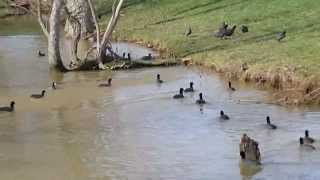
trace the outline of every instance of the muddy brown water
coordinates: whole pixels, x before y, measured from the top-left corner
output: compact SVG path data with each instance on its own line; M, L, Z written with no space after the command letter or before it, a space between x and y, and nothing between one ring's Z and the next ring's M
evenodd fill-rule
M266 93L236 84L237 92L228 91L223 81L213 74L196 68L176 67L143 69L113 72L72 72L64 74L49 70L46 57L37 57L37 49L46 50L45 39L38 35L24 35L20 34L0 37L0 106L6 105L12 100L16 101L16 111L12 113L0 113L0 179L12 180L17 179L33 180L54 179L84 180L117 179L141 180L146 179L182 179L186 180L219 179L302 179L311 180L320 178L320 150L312 151L300 148L298 144L298 138L303 135L304 129L309 129L312 136L320 138L320 116L319 109L290 109L268 104L253 102L264 101ZM261 168L245 163L239 163L238 146L240 137L244 132L259 142L262 155L262 164ZM190 81L195 82L195 94L187 94L183 100L173 100L172 97L180 87L187 87ZM200 108L195 102L198 92L203 92L208 104ZM270 115L274 124L279 127L276 131L265 128L265 115ZM97 85L109 77L113 77L113 87L100 89ZM30 94L39 93L43 89L47 90L46 98L38 100L29 99ZM232 119L228 121L219 121L218 114L222 108ZM160 86L155 83L155 76L158 72L166 82ZM58 82L58 89L53 91L50 87L52 81ZM320 149L318 141L314 146ZM239 100L251 100L247 102L239 102Z

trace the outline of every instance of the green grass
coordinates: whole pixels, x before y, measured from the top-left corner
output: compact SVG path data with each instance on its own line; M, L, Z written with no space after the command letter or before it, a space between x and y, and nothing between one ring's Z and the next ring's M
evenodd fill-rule
M200 61L204 64L214 64L217 66L222 66L226 64L240 64L246 62L249 64L251 69L266 71L280 67L287 66L295 68L297 73L308 77L310 74L320 75L320 3L316 0L196 0L126 0L123 10L124 15L120 20L115 36L120 39L149 41L159 45L162 48L167 48L179 57L192 56L196 61ZM229 24L235 24L239 26L244 24L249 26L249 33L243 35L238 29L232 38L227 40L221 40L214 37L215 32L224 20ZM99 13L110 13L111 0L100 0L98 9ZM275 40L276 33L283 30L287 30L287 37L284 41L280 43ZM188 38L183 35L185 31L185 24L191 25L193 32L192 36Z
M8 12L7 6L8 6L5 0L0 0L0 18L5 16L9 13Z

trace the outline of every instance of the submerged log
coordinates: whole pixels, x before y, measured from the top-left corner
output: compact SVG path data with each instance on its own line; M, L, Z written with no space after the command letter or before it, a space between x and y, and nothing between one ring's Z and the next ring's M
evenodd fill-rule
M105 69L114 70L121 70L132 69L148 67L164 67L176 65L180 64L177 61L173 60L157 60L153 61L141 60L130 61L124 60L113 60L113 61L106 63L102 64L107 68ZM70 71L87 71L100 70L99 67L99 63L94 59L90 60L88 60L80 64L72 65L71 63L69 66ZM111 59L113 57L107 57Z
M259 164L261 163L261 159L260 152L258 145L258 142L257 142L249 137L248 137L245 133L241 139L240 146L240 155L243 160L248 160L256 162Z
M171 60L158 60L154 61L142 60L128 61L122 60L118 60L120 61L114 61L110 63L104 64L108 69L115 70L133 69L137 68L150 67L163 67L177 65L178 63L177 61Z

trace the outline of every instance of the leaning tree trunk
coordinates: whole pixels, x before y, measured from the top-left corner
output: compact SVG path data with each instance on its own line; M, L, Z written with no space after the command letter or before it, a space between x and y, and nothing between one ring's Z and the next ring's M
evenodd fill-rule
M60 48L59 42L60 44L60 15L62 7L62 0L53 0L52 9L49 21L50 23L50 33L48 39L48 56L49 64L52 66L57 68L62 71L66 71L66 69L64 66L62 61L59 46Z
M112 14L111 18L109 22L106 30L103 36L102 41L100 47L99 51L98 49L98 54L97 61L99 65L99 69L104 69L103 62L104 59L106 59L106 54L107 48L110 43L111 36L116 26L119 19L120 13L121 8L124 1L125 0L120 0L116 8L115 6L117 5L115 4L113 5ZM116 1L114 2L116 3Z

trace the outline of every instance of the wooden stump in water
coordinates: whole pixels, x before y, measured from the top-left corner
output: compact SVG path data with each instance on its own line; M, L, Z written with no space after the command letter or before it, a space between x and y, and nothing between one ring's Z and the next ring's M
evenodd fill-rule
M258 146L258 142L257 142L249 137L248 137L245 133L241 139L240 146L239 144L240 150L240 155L243 160L248 160L256 162L257 162L259 165L261 160L260 151Z

